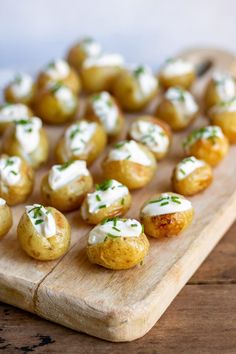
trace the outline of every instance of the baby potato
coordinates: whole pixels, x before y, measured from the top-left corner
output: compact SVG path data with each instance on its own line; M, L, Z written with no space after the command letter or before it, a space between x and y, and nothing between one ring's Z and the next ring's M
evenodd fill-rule
M17 228L17 234L18 240L23 250L30 256L35 259L45 261L55 260L63 255L69 250L71 235L70 225L64 215L57 210L51 207L45 207L39 204L35 204L31 206L26 206L26 210L21 218Z
M193 156L184 159L179 163L178 163L173 172L172 178L172 182L173 190L178 193L189 196L194 195L204 190L211 184L213 177L212 169L210 165L204 161L197 159Z
M152 198L145 202L141 209L140 214L140 220L144 226L144 230L147 235L156 238L160 238L176 236L186 229L191 223L193 218L194 211L192 206L190 202L182 196L174 193L168 192L168 193L155 194Z
M151 116L143 116L139 117L135 120L133 122L130 127L129 132L129 137L134 140L138 142L143 144L150 149L150 150L154 155L158 161L164 158L169 151L172 137L171 130L168 124L161 120Z
M107 141L107 137L104 129L101 125L96 122L91 122L84 120L80 120L73 124L67 128L64 134L57 144L55 153L57 162L60 163L64 163L70 160L85 160L89 166L98 156L99 156L104 149L106 145Z
M127 187L115 180L107 180L102 183L96 186L96 190L86 196L81 207L81 213L82 219L91 224L96 224L100 223L103 219L117 216L121 216L125 214L130 207L131 203L131 196Z
M27 199L32 192L34 184L34 172L31 166L28 165L24 160L17 156L10 157L7 155L0 155L0 195L10 206L22 203Z
M229 145L228 140L223 133L220 127L216 126L208 126L193 131L187 138L183 143L184 151L187 156L194 156L199 159L205 160L208 164L214 167L224 158L228 151Z
M154 75L149 67L143 66L139 66L129 69L124 69L114 82L113 88L112 90L117 100L123 109L127 111L138 111L144 109L151 101L157 93L158 87L158 80Z
M190 125L197 116L199 112L198 106L190 92L184 90L178 87L172 87L167 90L163 98L160 102L156 110L155 115L159 118L163 120L170 125L171 128L176 131L185 129L186 127Z
M59 83L55 83L44 89L38 92L35 98L33 106L36 114L42 118L45 123L55 125L59 124L63 124L75 118L78 108L78 99L74 92L68 87Z
M46 176L42 179L41 188L42 199L46 205L49 205L63 212L68 212L77 209L81 204L83 200L86 195L91 189L93 185L93 180L91 175L86 166L86 161L69 161L61 165L54 165L50 170Z
M6 101L10 103L21 103L27 105L31 105L35 92L35 85L31 76L27 74L19 73L13 79L5 88L4 91L4 96Z
M0 240L8 233L12 226L13 221L12 220L12 214L11 210L4 199L0 198Z
M0 105L0 134L4 133L4 132L15 120L19 120L23 117L29 118L33 116L31 109L27 106L23 104L19 103L15 104L7 103L2 104L4 105Z
M170 58L165 62L160 71L159 75L159 79L161 86L165 89L176 86L180 87L184 89L189 89L195 80L196 78L196 74L194 66L191 62L184 60L180 58Z
M33 117L30 119L22 119L17 121L7 129L3 136L2 147L2 152L10 156L18 156L25 160L27 163L35 169L39 168L41 165L47 161L49 148L48 139L45 131L42 127L42 121L37 117Z
M149 248L149 242L145 234L143 233L142 226L137 220L131 219L111 218L105 220L90 231L88 239L87 254L91 263L97 264L109 269L116 270L128 269L136 265L141 263L148 252Z
M145 146L132 140L128 141L122 141L114 145L114 146L110 151L105 159L102 164L103 172L105 178L110 179L115 179L121 183L125 185L130 189L135 189L143 187L148 184L153 177L155 173L156 169L156 162L155 157L151 151Z

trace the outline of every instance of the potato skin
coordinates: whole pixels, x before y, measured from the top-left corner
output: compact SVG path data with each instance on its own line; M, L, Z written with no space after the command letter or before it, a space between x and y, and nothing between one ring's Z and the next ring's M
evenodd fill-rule
M128 269L133 267L141 262L147 254L149 249L149 242L145 234L143 233L138 237L120 237L116 239L108 239L101 243L87 246L87 254L90 261L92 263L98 264L106 268L116 270Z
M228 139L230 143L235 144L236 142L236 112L228 112L226 111L221 113L213 112L210 110L209 114L212 124L215 125L220 126L223 132Z
M102 91L111 91L111 90L114 80L121 71L121 68L117 66L105 66L97 67L99 66L89 67L87 68L83 66L81 69L80 74L81 76L82 86L85 91L89 93L96 93Z
M30 93L30 94L24 97L19 98L15 97L15 96L12 90L10 85L4 89L4 97L6 101L6 102L13 103L21 103L29 106L32 104L36 90L36 88L34 84L31 92Z
M73 181L59 189L55 190L52 189L49 184L48 179L49 173L43 177L41 184L41 192L42 198L45 204L53 207L63 212L68 212L77 209L81 204L87 192L90 191L93 185L93 181L91 175L86 176L82 176L78 179Z
M43 237L38 234L37 233L28 216L25 212L22 216L18 225L17 230L17 236L21 246L24 251L30 256L35 259L45 261L54 260L65 254L69 248L70 244L71 234L70 226L67 220L64 215L54 208L51 207L46 209L51 211L55 219L56 224L57 228L57 234L49 238Z
M207 113L209 109L218 104L221 102L221 99L218 93L216 84L214 80L212 78L208 83L203 97L203 101L205 110Z
M1 122L0 120L0 135L4 133L8 127L12 125L14 123L10 122ZM28 113L28 117L33 117L33 113L31 109L28 107L27 106ZM0 105L0 109L2 108Z
M160 73L159 78L160 84L165 90L171 87L179 86L180 87L184 89L189 89L192 85L196 78L196 75L194 71L183 75L168 77Z
M12 218L12 214L11 210L7 204L0 206L0 240L7 234L12 226L13 222Z

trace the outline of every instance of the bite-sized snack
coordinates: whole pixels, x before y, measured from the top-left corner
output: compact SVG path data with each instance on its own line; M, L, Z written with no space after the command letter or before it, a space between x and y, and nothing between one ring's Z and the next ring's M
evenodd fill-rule
M103 125L108 137L117 137L121 132L124 125L124 117L113 96L111 96L108 92L104 91L98 94L94 94L89 98L85 114L86 119L99 122Z
M14 104L9 103L5 103L1 105L0 106L0 134L4 132L9 126L11 124L16 120L19 120L23 118L21 117L25 117L29 118L33 116L33 114L29 107L25 105L20 103Z
M39 204L35 204L30 206L26 206L25 211L21 218L17 228L17 236L23 250L30 256L35 259L45 261L54 260L65 254L69 248L71 237L71 231L69 223L63 214L56 209L51 207L45 207Z
M4 198L8 205L14 205L25 202L25 201L29 196L32 192L34 183L34 172L31 166L28 165L24 160L17 156L10 157L6 155L0 155L0 197Z
M106 268L115 270L128 269L136 265L141 263L148 252L149 248L149 242L143 231L142 225L136 219L123 219L115 217L115 218L106 219L101 223L92 229L89 234L88 239L87 254L90 261L92 263L98 264Z
M193 156L185 158L180 162L178 163L173 172L172 178L172 182L173 190L177 193L190 196L198 193L202 191L208 187L211 183L213 178L212 168L209 164L202 160L197 159Z
M12 226L13 221L12 220L12 214L11 210L6 203L6 202L4 199L0 198L0 240L7 234Z
M7 102L14 103L22 103L27 105L31 105L35 92L35 86L33 80L30 75L24 73L18 73L13 79L6 87L4 90L4 96Z
M37 87L38 89L42 89L47 88L49 84L54 83L59 83L63 85L68 87L76 94L80 91L81 87L80 79L79 78L77 74L74 70L74 69L70 67L68 63L62 59L56 59L48 64L39 74L37 80Z
M170 87L166 92L163 98L160 102L156 110L155 115L169 124L172 129L176 131L181 130L185 128L195 119L198 114L199 108L191 93L178 87Z
M113 87L113 92L119 103L124 110L131 111L137 111L141 110L147 106L157 93L158 87L158 81L150 68L146 66L136 66L130 69L128 68L124 69L120 75L115 79Z
M129 136L136 141L143 144L149 148L155 156L157 160L161 160L165 157L169 150L171 141L171 131L168 125L163 121L151 116L142 116L133 121L129 130Z
M171 58L167 60L166 61L160 70L159 77L160 83L163 88L166 89L170 87L177 86L181 87L185 89L189 89L193 83L196 78L196 74L194 65L190 62L186 60L179 58Z
M228 139L230 143L236 143L236 95L235 97L228 101L223 101L212 107L209 111L209 116L213 125L216 125L220 127L225 135Z
M77 112L78 106L78 99L75 93L68 87L59 83L55 83L48 86L48 87L38 92L35 98L34 103L34 110L37 115L41 117L44 122L48 124L62 124L67 122L75 118Z
M81 207L81 215L83 219L87 222L91 224L97 224L106 218L124 215L130 207L131 203L131 196L127 187L119 182L115 180L110 179L96 186L96 190L94 192L87 194L86 198L85 198Z
M186 156L194 156L199 159L205 160L210 166L216 166L224 158L228 151L229 145L228 140L223 133L221 128L217 126L209 126L194 130L183 142L183 146Z
M102 164L104 175L107 179L115 179L125 185L130 189L135 189L143 187L148 184L153 177L155 173L157 166L156 162L155 157L151 151L145 146L133 140L128 141L122 141L114 145L112 149L109 152Z
M203 99L206 111L207 111L212 107L219 104L223 101L229 101L235 97L236 95L236 81L234 77L229 73L226 73L216 72L214 73L213 73L212 77L208 83Z
M93 180L91 175L89 171L86 166L86 161L69 161L61 165L54 165L50 170L48 174L44 176L41 185L41 191L43 200L46 205L49 205L61 211L66 212L74 210L78 208L81 204L83 200L86 195L91 189L93 185Z
M56 160L60 163L64 163L70 160L85 160L89 165L99 156L106 146L107 138L105 131L101 124L95 122L91 122L84 120L80 120L67 128L64 134L57 144L56 151Z
M25 160L29 165L36 169L42 164L47 161L49 148L48 139L45 131L42 127L42 121L37 117L27 118L18 120L6 130L3 136L2 148L2 152L11 156L18 156Z
M182 196L174 193L169 192L155 195L152 198L145 202L141 209L140 214L140 219L144 226L144 230L146 234L153 237L158 238L177 236L191 224L193 217L194 211L191 202Z
M123 57L118 54L104 54L97 57L89 57L84 61L80 72L81 76L82 86L86 91L92 93L96 93L102 91L110 91L114 80L121 71L124 63Z
M91 58L97 57L101 54L102 50L100 44L92 38L90 37L85 37L77 43L70 48L68 53L67 58L68 63L78 71L80 71L82 65L86 59Z

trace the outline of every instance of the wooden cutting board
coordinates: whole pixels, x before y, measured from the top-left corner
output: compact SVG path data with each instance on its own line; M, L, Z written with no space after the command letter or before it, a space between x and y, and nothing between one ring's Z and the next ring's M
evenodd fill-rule
M89 263L85 251L87 236L89 229L80 219L78 211L66 215L72 227L72 243L69 252L57 261L41 262L29 258L20 248L16 238L16 226L24 209L24 205L13 207L14 225L11 231L0 243L0 300L16 306L63 325L110 341L131 341L144 335L157 321L184 285L224 234L236 217L236 146L233 146L224 161L214 171L214 183L203 193L191 198L195 211L195 217L192 225L179 237L160 241L150 238L150 252L143 265L124 271L111 271ZM175 134L170 155L160 163L156 176L146 188L132 193L133 199L132 207L127 215L138 219L139 209L143 202L154 193L171 190L170 178L174 165L183 157L181 142L188 132ZM213 64L207 74L200 78L193 89L197 99L201 97L206 81L213 69L227 70L236 73L236 64L234 56L223 51L208 49L194 49L181 54L198 64L209 58ZM39 191L40 180L54 160L52 155L48 166L37 173L37 179L34 192L27 204L41 201ZM56 142L63 128L47 128L53 150ZM102 172L100 166L102 156L91 169L96 183L102 180ZM207 125L207 119L202 117L196 121L195 126ZM126 119L131 122L132 117Z

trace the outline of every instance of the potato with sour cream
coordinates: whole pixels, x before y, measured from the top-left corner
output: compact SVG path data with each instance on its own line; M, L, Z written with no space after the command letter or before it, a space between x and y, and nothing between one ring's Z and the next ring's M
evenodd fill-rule
M13 79L5 88L4 91L4 96L6 101L10 103L20 103L28 105L31 105L34 97L35 91L35 85L31 76L25 73L18 73Z
M19 120L23 117L29 118L33 116L33 113L29 107L24 104L18 103L15 104L11 103L5 103L1 105L0 106L0 134L4 133L4 132L14 121Z
M12 226L13 221L12 218L12 214L11 210L4 199L0 198L0 240L8 233Z

